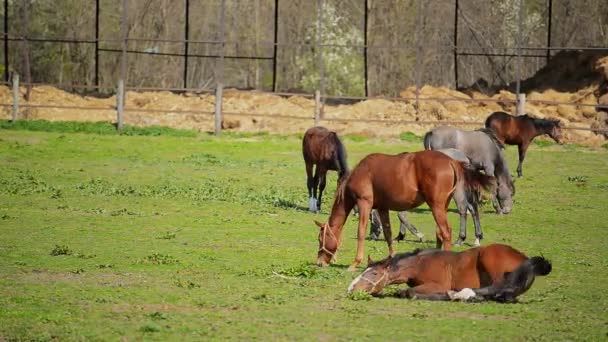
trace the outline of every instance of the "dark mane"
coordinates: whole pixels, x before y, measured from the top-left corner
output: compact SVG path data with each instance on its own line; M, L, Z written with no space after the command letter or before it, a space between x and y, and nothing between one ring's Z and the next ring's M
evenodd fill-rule
M495 133L492 129L488 128L481 128L476 130L484 133L489 136L499 149L503 150L505 147L498 139Z
M429 252L436 251L436 249L425 249L417 248L411 252L400 253L391 258L391 257L386 258L382 260L371 263L368 267L372 267L387 263L387 262L391 265L389 266L394 266L398 264L401 260L414 256L418 255L424 252Z
M532 120L535 127L545 130L547 130L551 129L556 126L559 127L561 122L557 119L543 119L530 117L531 121Z

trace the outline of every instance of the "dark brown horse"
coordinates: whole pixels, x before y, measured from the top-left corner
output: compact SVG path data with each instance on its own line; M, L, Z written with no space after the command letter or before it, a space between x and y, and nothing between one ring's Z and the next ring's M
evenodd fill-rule
M323 127L317 126L307 130L304 136L302 144L302 149L304 160L306 165L307 181L307 185L309 196L309 210L313 212L320 212L321 206L322 194L326 186L326 175L328 170L334 170L338 172L338 182L348 171L346 151L341 141L335 132L329 130ZM313 178L313 166L316 166Z
M551 263L542 257L527 258L523 253L509 246L500 244L494 244L486 246L473 248L462 252L453 252L433 250L416 250L411 253L403 253L374 263L368 258L368 268L349 285L348 292L362 291L378 295L386 285L406 283L410 287L399 292L398 296L402 297L435 300L493 300L501 302L514 302L516 297L529 289L537 275L547 275L552 269Z
M517 171L519 177L523 176L522 169L522 165L528 148L533 139L537 136L547 134L557 143L561 143L562 131L562 124L559 120L553 119L544 119L534 118L527 115L519 116L513 116L504 112L494 112L485 120L485 127L493 130L501 143L518 146L519 160Z
M438 151L422 151L413 153L402 153L397 155L379 154L371 154L365 157L339 185L330 216L327 223L315 223L320 227L317 263L322 266L328 265L334 257L339 247L342 230L347 217L356 204L359 209L359 217L357 255L354 262L349 269L354 270L362 262L365 236L370 211L376 208L381 221L383 231L389 250L389 255L393 255L392 238L389 216L389 210L402 211L414 208L426 202L429 206L438 227L436 232L437 246L447 250L451 250L451 230L447 218L448 205L453 196L459 198L465 196L467 190L486 188L492 185L492 178L465 168L462 163L455 160Z

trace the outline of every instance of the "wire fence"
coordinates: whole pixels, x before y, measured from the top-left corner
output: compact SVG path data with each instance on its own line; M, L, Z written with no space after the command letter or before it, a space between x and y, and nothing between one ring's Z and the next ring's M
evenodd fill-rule
M117 125L122 128L123 112L197 114L214 116L216 134L220 134L223 115L266 117L287 120L309 120L318 125L321 121L346 122L362 122L388 124L398 124L479 126L484 123L459 120L408 120L329 118L323 116L323 109L330 101L361 101L379 97L391 101L412 102L417 111L425 101L476 103L487 102L514 106L519 114L523 114L524 103L558 106L593 107L599 110L608 111L608 105L527 99L521 90L522 70L525 60L543 58L547 64L555 51L595 51L608 53L608 48L589 46L551 46L551 33L553 0L547 0L545 11L548 15L547 46L527 46L523 43L524 27L524 0L518 0L515 19L517 30L515 46L494 46L492 51L482 46L459 45L459 27L468 20L461 5L464 0L453 0L454 10L453 42L438 45L424 44L422 21L426 4L421 0L416 0L415 38L413 44L381 44L368 42L370 2L363 0L363 42L343 44L322 42L324 5L328 0L317 0L317 26L316 35L312 41L279 41L279 7L282 1L274 0L272 41L259 40L254 43L258 46L265 48L270 54L250 55L225 53L252 42L226 39L226 0L220 0L218 39L193 39L190 35L190 0L184 0L184 39L175 39L129 36L130 17L128 0L120 0L120 38L100 38L100 0L95 0L95 31L93 39L77 39L62 37L46 37L22 36L9 32L9 0L4 0L4 31L2 35L4 50L4 85L13 87L13 103L0 103L1 107L13 107L12 119L19 119L20 108L90 110L117 111ZM444 97L423 96L421 90L423 83L422 53L424 49L453 56L453 86L458 89L460 83L459 74L462 57L497 57L515 59L515 99ZM30 79L25 82L19 82L19 73L15 71L11 78L9 60L10 43L24 43L86 44L94 46L94 84L35 82ZM239 60L263 61L272 63L272 76L271 91L261 92L284 96L299 96L315 99L315 111L308 116L288 115L284 113L222 111L223 89L226 85L226 60ZM368 57L372 52L383 50L398 53L405 51L414 52L414 96L371 96L369 86L370 67L374 66ZM363 96L348 96L334 95L326 91L326 63L323 53L333 49L347 49L360 50L363 57L363 75L365 91ZM277 84L280 74L278 68L278 51L285 48L304 49L313 49L318 53L315 66L319 75L315 93L279 91ZM21 101L19 86L28 88L44 85L73 90L117 92L117 105L107 107L33 104ZM176 57L183 61L182 87L146 86L129 83L129 56L144 55L154 57ZM215 111L162 108L134 108L124 107L127 90L140 91L168 91L180 93L190 92L215 94ZM216 60L215 83L193 88L188 82L190 58ZM103 84L100 80L100 52L120 55L119 72L116 84ZM129 48L133 42L177 44L183 47L182 53L141 50ZM212 45L217 47L217 53L195 53L189 48L196 44ZM592 131L596 133L608 133L608 130L572 126L565 129ZM103 44L119 44L120 48L103 48Z

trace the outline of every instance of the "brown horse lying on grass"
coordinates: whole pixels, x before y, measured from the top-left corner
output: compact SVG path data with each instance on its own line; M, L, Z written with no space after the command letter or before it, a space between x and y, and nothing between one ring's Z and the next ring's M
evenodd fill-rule
M451 230L447 218L448 205L453 196L457 201L466 201L466 192L491 186L493 178L465 168L462 163L455 160L438 151L422 151L413 153L402 153L397 155L371 154L365 157L339 185L330 216L327 223L315 223L320 227L317 265L326 266L332 261L339 247L342 230L347 217L356 204L359 209L358 242L356 259L349 269L353 272L362 260L365 235L371 209L377 209L383 228L383 232L389 248L389 255L394 255L392 244L392 235L389 218L389 210L402 211L414 208L426 202L429 206L438 227L436 232L437 246L447 250L451 250ZM466 205L461 205L458 210L466 210Z
M368 268L349 285L348 292L363 291L378 295L386 285L406 283L410 288L399 291L398 296L402 297L435 300L453 300L457 299L478 301L491 300L502 302L514 302L518 296L529 289L537 275L544 276L551 272L552 267L549 261L539 256L528 258L522 253L509 246L500 244L494 244L486 246L473 248L462 252L452 252L433 250L416 250L411 253L403 253L374 263L370 258Z

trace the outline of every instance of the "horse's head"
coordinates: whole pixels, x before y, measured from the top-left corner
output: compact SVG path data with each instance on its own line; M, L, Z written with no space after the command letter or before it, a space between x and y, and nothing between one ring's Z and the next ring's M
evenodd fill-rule
M505 181L499 182L497 189L497 198L500 208L500 213L504 214L508 214L512 211L513 203L513 197L515 194L515 189L513 180L509 176L509 179Z
M317 264L323 267L328 266L335 258L339 245L339 241L333 230L331 228L328 223L322 223L315 221L315 223L320 229L318 238L319 244L318 254L317 259Z
M353 280L348 288L348 293L352 293L356 291L361 291L373 294L379 294L385 286L389 283L389 273L390 257L381 261L374 263L368 255L368 267L364 272Z
M561 144L563 143L561 139L562 139L562 131L563 123L559 120L550 120L551 124L551 127L548 133L548 134L556 143Z

